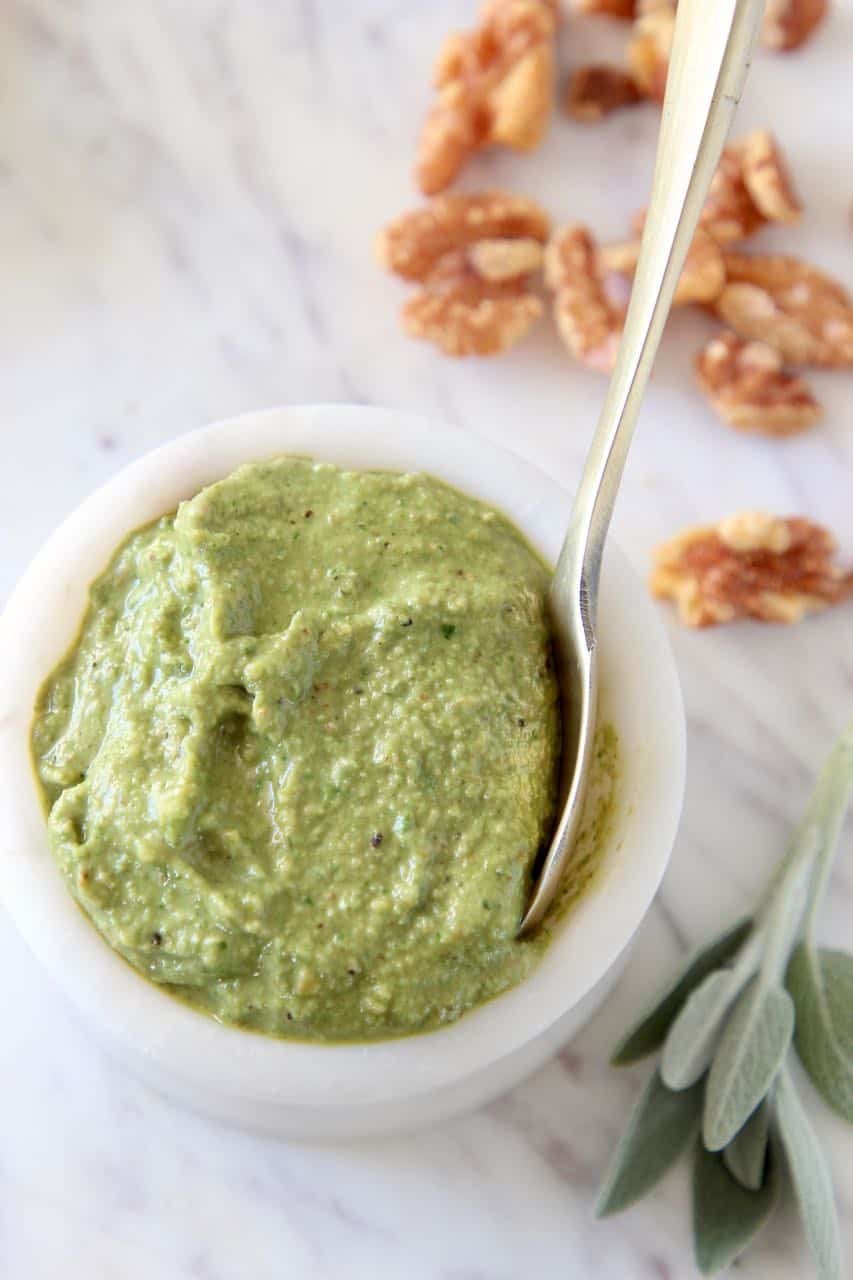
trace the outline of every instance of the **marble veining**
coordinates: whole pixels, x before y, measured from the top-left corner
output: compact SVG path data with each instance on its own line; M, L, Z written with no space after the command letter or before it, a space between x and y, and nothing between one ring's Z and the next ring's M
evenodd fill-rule
M548 326L495 363L452 363L401 336L394 316L405 290L374 267L370 243L378 226L415 200L409 176L432 56L443 32L475 11L473 1L191 0L130 5L103 0L13 0L0 11L0 275L0 366L6 447L1 486L0 602L50 529L94 486L150 447L203 422L267 404L335 399L401 405L472 428L528 457L572 487L603 390L600 380L568 363ZM18 1280L264 1280L268 1277L439 1280L512 1280L523 1275L622 1280L686 1280L695 1274L690 1258L688 1186L683 1168L635 1211L604 1226L590 1220L592 1194L644 1072L606 1069L607 1052L619 1030L682 952L742 907L763 880L803 802L820 756L853 707L849 608L794 630L743 627L699 636L671 628L690 721L686 810L674 860L626 977L592 1025L538 1074L483 1111L425 1134L334 1148L278 1144L209 1123L164 1102L105 1058L0 914L0 1070L6 1102L0 1157L0 1275ZM641 572L653 545L681 525L756 506L825 519L853 554L851 378L842 374L813 375L827 421L807 437L782 444L740 437L719 424L691 387L690 361L712 324L696 313L671 326L647 397L614 529ZM808 211L802 227L764 234L764 244L810 257L853 285L850 86L852 0L835 0L832 16L810 47L789 59L758 55L738 126L770 124L784 142ZM558 118L543 148L531 157L482 156L464 182L506 184L540 198L557 218L585 218L605 236L618 236L644 198L653 154L656 112L644 107L588 129ZM809 1274L796 1228L780 1218L738 1273L748 1280L797 1280ZM853 1186L849 1133L813 1098L813 1112L833 1165L849 1252L853 1257ZM560 37L566 67L615 53L625 32L609 24L570 20ZM849 856L837 871L824 925L827 940L849 940L853 885Z

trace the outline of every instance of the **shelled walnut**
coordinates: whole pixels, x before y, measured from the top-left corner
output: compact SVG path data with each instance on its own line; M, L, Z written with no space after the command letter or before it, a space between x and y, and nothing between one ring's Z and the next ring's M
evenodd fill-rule
M421 289L405 303L400 317L408 335L432 341L446 354L456 356L493 354L505 350L523 337L544 310L531 279L540 269L550 224L546 214L535 202L494 189L474 195L441 195L424 207L399 216L381 233L377 241L377 257L384 266L404 278L421 283Z
M836 545L831 535L820 526L800 517L779 518L758 512L746 512L711 526L689 529L657 549L650 587L655 596L675 601L683 624L699 628L750 618L766 622L792 623L853 596L853 573L842 571L832 560Z
M548 244L545 255L545 282L554 295L553 312L561 337L571 353L584 364L601 372L611 372L614 363L623 325L629 289L623 278L607 270L596 242L589 230L580 224L569 224L556 232Z
M613 111L640 101L641 95L632 76L621 68L607 64L589 64L577 68L569 79L563 99L565 112L577 120L585 123L596 122Z
M781 51L789 51L799 47L808 40L825 15L827 7L826 0L767 0L761 31L762 44L771 49Z
M784 369L782 357L775 349L760 341L747 342L726 330L713 339L698 356L696 370L699 386L721 418L736 429L777 437L797 434L811 428L822 416L821 408L804 379Z
M792 364L811 364L829 367L843 367L853 365L853 303L842 286L820 270L796 258L783 255L749 255L727 251L725 255L727 282L715 304L718 315L743 338L764 341L779 351L785 361Z
M558 20L558 0L485 0L477 28L448 36L439 54L434 75L437 99L429 112L423 128L416 170L417 183L428 196L446 189L477 151L493 143L518 150L530 150L542 139L552 112L555 74L555 37Z

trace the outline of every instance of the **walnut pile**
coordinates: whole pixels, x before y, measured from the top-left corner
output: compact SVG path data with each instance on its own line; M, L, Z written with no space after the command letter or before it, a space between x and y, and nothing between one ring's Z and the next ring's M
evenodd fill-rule
M503 351L523 337L543 311L542 303L532 286L532 277L540 270L549 229L549 218L535 202L496 189L470 195L446 194L394 220L377 238L376 253L382 265L405 279L419 282L423 287L404 304L401 315L403 328L410 336L429 340L450 356L487 355Z
M698 356L696 370L699 385L720 417L738 430L756 432L775 437L797 434L812 427L821 417L821 409L804 380L784 369L782 358L774 348L761 341L748 342L726 330L713 339Z
M755 511L724 519L717 525L687 530L658 549L650 584L653 595L676 602L681 623L691 627L705 627L747 618L768 622L792 623L853 596L853 573L845 572L832 562L836 543L825 529L802 518L778 518Z
M624 321L628 291L614 273L608 272L594 238L587 228L579 224L570 224L555 232L545 251L545 283L554 295L553 312L561 337L571 353L586 366L608 374L613 368Z
M853 304L844 287L811 264L787 255L747 255L731 247L769 223L798 222L802 208L778 144L767 130L755 130L726 148L711 185L676 294L675 303L696 303L711 307L732 331L700 353L697 369L699 385L720 417L734 427L782 437L809 428L821 417L820 406L803 380L785 369L785 365L853 366ZM601 255L605 270L632 277L639 252L639 238L603 247ZM643 228L644 210L632 220L637 238Z
M710 187L700 222L722 245L746 238L767 222L795 222L799 220L802 210L780 151L771 134L765 130L755 130L726 148Z
M796 223L803 210L779 146L769 130L756 129L724 149L674 296L675 305L695 304L712 310L729 326L696 357L697 383L720 418L736 429L780 437L808 429L822 413L807 383L787 366L807 364L835 367L853 364L853 308L845 290L823 272L790 256L744 255L732 247L770 223ZM385 267L422 286L402 307L402 327L410 336L427 339L448 355L493 354L519 341L544 311L535 283L543 265L558 330L571 355L589 367L607 373L613 369L638 256L645 212L634 217L632 239L600 247L590 229L573 223L556 232L542 255L549 232L547 215L533 202L498 191L445 196L392 222L378 240L378 254ZM453 180L475 152L492 142L524 150L538 143L551 112L559 0L485 0L477 28L447 37L436 67L437 99L423 129L417 176L425 193L439 192ZM564 107L576 120L591 121L644 98L662 99L678 0L572 0L576 11L631 22L626 69L597 63L576 69L567 88ZM825 11L825 0L768 0L764 39L778 48L795 48L814 29Z
M548 216L534 201L499 190L442 195L477 152L492 144L526 152L541 141L552 113L560 0L484 0L476 28L446 38L433 76L437 95L421 133L415 180L431 202L392 221L377 238L377 257L387 269L418 286L401 310L404 332L429 341L451 357L500 353L521 339L544 311L537 280L543 274L560 336L574 359L605 374L614 367L639 254L645 211L633 218L631 239L601 247L589 227L572 222L551 234ZM740 431L784 438L808 430L821 418L821 408L805 380L790 365L853 366L853 303L842 286L818 269L790 255L746 254L734 248L770 223L797 223L803 210L780 149L771 132L759 128L725 147L674 295L675 305L701 305L728 325L696 356L696 382L721 420ZM743 618L792 623L853 596L853 574L834 563L835 542L827 530L806 519L747 512L712 525L685 531L658 549L650 584L653 595L675 602L682 623L703 628ZM677 0L569 0L576 12L630 22L624 65L590 64L575 69L563 93L564 111L578 122L592 122L644 100L663 102L675 25ZM767 48L793 50L807 41L826 13L827 0L767 0L761 36Z
M634 22L626 53L627 63L643 96L662 103L671 50L677 0L637 0L634 9ZM827 6L826 0L767 0L761 31L761 41L766 48L776 51L788 51L798 48L810 37L825 15Z
M741 337L764 341L776 349L787 363L837 367L853 365L853 303L844 288L830 277L806 262L786 255L750 255L727 251L725 257L727 282L715 304L718 315Z
M662 103L665 89L673 38L677 0L574 0L573 9L584 15L597 15L630 21L632 26L625 52L625 67L597 64L580 67L573 75L574 88L570 87L564 99L565 110L576 119L588 122L600 120L612 110L646 100ZM762 44L773 51L789 51L797 48L809 38L826 14L827 0L767 0L761 31Z
M555 74L555 37L558 19L558 0L487 0L481 10L479 26L470 32L450 34L440 52L433 77L438 96L424 123L416 169L416 181L425 195L435 194L448 186L477 151L493 143L518 150L532 150L542 138L551 115Z
M727 245L747 238L769 222L793 223L799 220L802 209L779 146L767 130L760 129L751 132L725 148L710 187L700 219L700 227L711 234L720 245ZM641 210L632 220L635 232L641 231L645 220L645 210Z

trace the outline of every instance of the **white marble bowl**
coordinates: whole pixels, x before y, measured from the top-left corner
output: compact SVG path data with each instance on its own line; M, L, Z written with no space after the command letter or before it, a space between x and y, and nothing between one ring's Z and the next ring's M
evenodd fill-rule
M391 411L364 407L324 406L280 409L234 419L179 438L123 471L88 499L50 539L20 581L0 622L0 891L3 903L36 955L112 1051L158 1088L197 1109L265 1131L290 1136L332 1138L398 1130L434 1120L491 1099L540 1064L588 1018L610 989L666 869L682 803L685 766L685 727L679 685L664 631L642 586L615 548L606 555L600 618L603 715L617 727L623 760L618 807L601 874L561 928L537 971L523 984L439 1031L387 1042L332 1046L280 1041L221 1025L157 990L107 946L73 901L50 855L27 746L33 706L39 684L73 642L86 603L87 589L124 536L247 460L288 453L310 456L356 469L425 470L506 511L545 557L556 557L569 511L569 496L536 468L472 436Z

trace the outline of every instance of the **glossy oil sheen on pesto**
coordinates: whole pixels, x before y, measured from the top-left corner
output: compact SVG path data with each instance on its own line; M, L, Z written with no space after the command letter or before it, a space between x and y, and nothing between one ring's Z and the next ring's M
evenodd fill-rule
M48 807L51 848L79 904L112 946L145 975L222 1020L279 1035L326 1040L389 1037L445 1024L527 976L547 942L514 938L529 887L531 865L552 820L559 746L557 698L544 606L547 572L513 526L500 514L427 476L348 472L303 460L282 458L242 468L128 539L94 587L78 642L41 691L33 729L33 755Z

